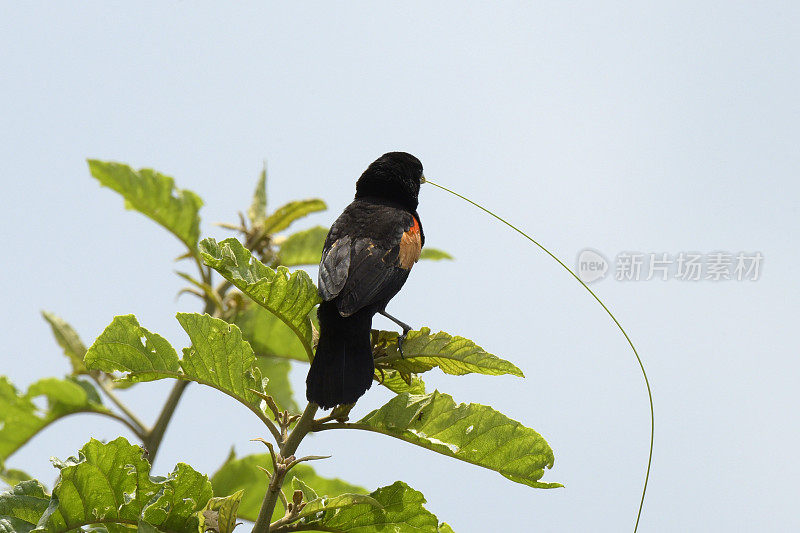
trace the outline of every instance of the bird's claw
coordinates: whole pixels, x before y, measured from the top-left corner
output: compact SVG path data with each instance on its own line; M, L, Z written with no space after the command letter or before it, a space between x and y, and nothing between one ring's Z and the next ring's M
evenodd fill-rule
M406 338L408 333L411 330L404 330L402 334L398 336L397 344L401 359L404 359L403 344Z

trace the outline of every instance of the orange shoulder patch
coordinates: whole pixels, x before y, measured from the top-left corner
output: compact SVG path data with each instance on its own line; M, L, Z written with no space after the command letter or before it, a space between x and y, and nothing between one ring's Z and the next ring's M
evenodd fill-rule
M412 217L413 221L412 225L407 231L403 233L399 247L399 257L400 267L409 270L419 259L421 252L422 245L420 227L416 217Z

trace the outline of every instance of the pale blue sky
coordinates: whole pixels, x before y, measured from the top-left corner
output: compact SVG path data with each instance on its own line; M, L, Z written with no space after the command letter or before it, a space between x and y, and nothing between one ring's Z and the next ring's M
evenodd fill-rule
M199 307L190 299L173 300L183 283L171 273L181 245L146 218L123 210L121 198L90 179L84 160L90 156L160 169L205 199L202 230L207 236L228 236L210 223L231 220L246 206L263 159L269 161L271 206L308 195L325 198L331 209L307 222L329 224L352 197L355 179L370 161L388 150L406 150L420 157L429 177L495 209L531 232L571 265L582 248L592 247L613 258L618 252L759 251L766 257L758 282L599 282L594 286L636 341L651 376L657 415L654 466L640 531L786 531L800 528L797 507L798 377L798 215L800 8L796 2L766 2L751 6L727 2L615 3L356 3L297 5L257 2L222 6L206 2L28 2L4 6L0 18L0 161L3 189L0 225L5 246L0 370L20 386L67 368L38 311L46 308L66 318L89 344L117 314L135 313L143 325L183 347L187 341L173 315ZM508 516L508 531L631 531L646 463L649 419L643 380L624 339L589 294L541 252L479 212L432 187L422 187L420 210L429 244L454 253L455 263L419 263L390 312L412 324L463 335L520 366L528 378L428 375L426 382L460 400L487 403L543 433L554 449L557 463L544 480L564 482L566 488L539 492L480 469L374 434L327 432L305 442L300 452L335 455L317 470L373 489L401 478L426 495L429 509L462 533L494 530L493 520ZM184 398L154 470L166 474L179 459L212 474L234 443L240 454L259 453L253 416L213 391L193 385ZM55 473L46 458L71 456L89 436L108 438L127 433L116 424L78 416L51 427L11 462L51 483ZM159 381L123 394L142 404L143 418L152 420L170 385ZM371 391L357 409L362 414L389 398L387 392ZM292 375L302 396L305 366Z

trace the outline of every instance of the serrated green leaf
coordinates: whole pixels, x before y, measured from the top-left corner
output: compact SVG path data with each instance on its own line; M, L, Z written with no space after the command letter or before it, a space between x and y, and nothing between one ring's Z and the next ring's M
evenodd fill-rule
M227 497L217 497L211 498L203 511L199 514L200 524L200 531L204 532L210 530L216 533L231 533L237 525L236 521L240 502L244 491L240 490Z
M443 260L454 260L453 256L446 252L442 250L434 248L426 247L421 251L419 260L432 260L436 261Z
M421 493L411 488L403 482L397 481L392 485L380 488L368 495L380 506L369 503L352 503L346 506L325 510L319 515L302 518L298 524L305 528L317 528L325 531L336 532L363 533L379 531L391 531L397 533L438 533L438 518L424 507L425 499Z
M213 494L208 478L180 462L167 478L150 477L150 464L142 457L142 449L121 437L106 444L93 439L81 448L78 457L57 464L60 469L60 476L48 508L42 517L36 530L49 533L64 532L90 524L101 523L139 525L142 521L164 531L196 532L199 522L196 515L206 504Z
M237 326L207 315L188 313L178 313L177 319L192 341L192 347L183 349L183 357L179 361L173 348L161 337L141 327L133 315L117 316L87 352L85 361L88 368L111 372L118 371L127 373L126 379L134 381L146 381L165 378L184 379L210 386L241 402L263 420L267 418L261 407L261 398L254 391L265 393L259 369L254 365L255 356L249 344L243 339Z
M318 212L327 209L325 202L319 199L304 199L290 202L282 206L270 215L264 221L262 231L266 234L273 234L282 231L287 228L296 220L306 216L314 212Z
M42 311L42 316L50 325L54 336L57 342L62 349L64 353L69 359L73 370L73 374L83 374L87 372L83 362L83 358L86 352L86 347L74 329L66 322L55 314L46 311Z
M307 502L303 509L296 515L300 519L311 517L321 512L328 512L352 506L361 506L365 505L372 508L383 509L382 505L370 495L354 494L343 494L338 496L317 498Z
M454 533L454 531L450 525L446 523L443 523L439 525L438 532L441 533Z
M68 415L81 412L108 413L107 409L94 400L100 397L91 385L85 382L47 378L34 383L26 394L21 394L5 376L0 376L0 463L2 463L35 435L53 422ZM48 406L46 410L39 409L32 400L40 395L47 398ZM91 390L93 395L86 391Z
M401 373L395 370L389 369L383 371L383 375L376 369L375 377L381 384L397 394L407 393L414 394L425 394L425 384L421 378L413 374L409 376L407 381Z
M114 318L112 322L102 333L87 351L84 362L88 368L108 372L120 371L133 373L129 380L135 382L151 381L165 377L165 372L177 373L180 367L177 353L166 339L140 326L134 315L122 315Z
M239 518L256 521L267 487L268 479L264 472L260 470L259 466L271 470L271 457L267 454L256 454L238 458L232 455L227 460L212 477L211 481L216 495L230 495L240 490L244 492L239 509ZM305 464L298 464L290 470L290 475L296 477L318 494L332 497L347 493L365 494L369 491L336 478L332 479L322 477L316 474L313 468ZM283 485L283 491L288 500L291 501L293 489L289 483ZM276 520L283 516L283 511L277 505L271 521Z
M36 480L21 481L9 491L0 493L0 519L9 522L5 526L8 531L17 531L20 527L19 531L29 531L33 529L47 509L50 502L50 495L46 494L44 487ZM0 531L3 531L2 526L0 526Z
M522 371L512 363L487 352L470 340L459 336L452 336L444 332L430 334L430 329L425 327L417 331L410 331L403 343L403 357L401 357L397 348L397 333L385 331L373 332L373 344L375 348L377 363L382 363L378 358L382 355L388 356L387 365L405 374L426 372L434 367L439 367L445 374L462 375L470 373L478 373L488 375L499 375L508 374L524 377Z
M450 396L436 391L425 395L412 395L405 393L397 396L380 408L371 412L350 427L387 434L436 452L496 471L511 480L537 488L552 488L562 486L557 483L540 482L544 469L553 467L554 460L553 451L541 435L487 406L476 404L456 404Z
M245 300L243 308L235 316L233 321L242 331L243 336L251 345L257 356L271 356L296 360L308 363L308 354L297 334L275 315L261 306L249 300Z
M316 265L320 263L323 246L329 230L322 226L317 226L289 235L280 245L277 260L279 264L287 266Z
M267 195L266 190L266 163L260 174L253 196L252 202L247 212L250 221L252 225L257 225L266 218Z
M238 240L230 238L218 243L213 239L204 239L200 245L203 261L214 269L250 298L274 314L293 330L303 344L310 360L312 356L312 324L308 315L315 305L321 301L316 288L306 272L301 270L290 274L286 267L280 266L274 271L259 261Z
M289 373L291 369L291 364L289 360L272 357L255 357L255 365L260 369L262 377L268 379L268 384L266 387L270 396L274 399L276 403L281 410L287 410L294 413L299 412L299 408L294 399L292 387L289 378Z
M41 379L30 385L27 394L28 397L32 398L40 396L45 396L48 401L48 405L51 411L56 408L63 408L70 410L84 406L89 402L89 397L86 390L76 382L68 380L51 377Z
M88 160L90 172L102 185L110 188L123 196L126 208L136 210L157 222L176 236L191 250L196 249L199 236L199 210L204 203L193 191L176 189L173 178L150 169L134 170L125 164L95 160Z

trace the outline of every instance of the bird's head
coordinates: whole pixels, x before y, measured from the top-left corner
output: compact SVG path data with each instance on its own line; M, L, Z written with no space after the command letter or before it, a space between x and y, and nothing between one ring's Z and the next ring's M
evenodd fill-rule
M389 200L400 204L412 211L416 211L418 204L418 197L420 186L424 181L423 168L421 162L413 155L403 152L390 152L383 155L371 164L364 172L358 180L356 186L356 198L376 197Z

